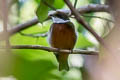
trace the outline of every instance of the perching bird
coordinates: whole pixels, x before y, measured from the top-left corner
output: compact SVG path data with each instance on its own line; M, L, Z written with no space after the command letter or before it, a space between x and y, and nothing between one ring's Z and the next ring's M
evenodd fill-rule
M57 15L50 15L52 18L53 23L50 28L49 35L48 34L49 38L48 37L49 41L49 42L51 46L52 47L60 49L67 49L72 50L74 48L76 41L77 37L73 23L72 22L71 23L69 18L66 14L60 13L55 14ZM59 68L60 72L62 70L67 70L67 71L69 70L68 61L68 57L69 53L60 53L60 52L56 54L56 57L59 63Z

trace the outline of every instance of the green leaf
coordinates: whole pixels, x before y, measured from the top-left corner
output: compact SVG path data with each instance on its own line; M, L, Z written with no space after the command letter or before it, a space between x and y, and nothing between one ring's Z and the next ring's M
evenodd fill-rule
M63 7L64 5L64 1L62 0L55 0L54 5L55 8L59 9Z
M62 0L55 0L53 5L55 5L53 6L57 9L63 8L64 4L64 1ZM40 3L41 0L35 0L36 3Z
M40 3L41 0L34 0L36 3Z
M48 5L52 5L54 2L54 0L41 0L40 3L40 4L37 9L36 14L38 18L41 23L45 21L45 18L46 20L48 16L49 6L48 6L44 3L50 4Z
M14 76L19 80L49 80L50 79L59 78L59 76L58 74L54 75L56 74L52 75L54 74L50 71L57 69L57 66L54 65L53 62L52 62L49 60L38 60L32 61L21 58L23 57L19 57L14 61L16 61L15 64L16 64L14 68Z

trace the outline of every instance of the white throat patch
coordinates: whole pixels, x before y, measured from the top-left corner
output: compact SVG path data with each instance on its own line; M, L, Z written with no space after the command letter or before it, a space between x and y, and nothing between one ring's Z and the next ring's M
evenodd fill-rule
M52 17L53 23L65 23L70 22L70 20L66 20L56 17Z

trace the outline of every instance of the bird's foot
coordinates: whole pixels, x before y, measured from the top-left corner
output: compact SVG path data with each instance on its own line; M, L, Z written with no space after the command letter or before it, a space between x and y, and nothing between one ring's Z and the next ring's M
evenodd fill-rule
M70 49L70 54L74 53L73 52L73 49Z
M54 52L54 53L57 58L60 51L60 48L57 48L57 52Z

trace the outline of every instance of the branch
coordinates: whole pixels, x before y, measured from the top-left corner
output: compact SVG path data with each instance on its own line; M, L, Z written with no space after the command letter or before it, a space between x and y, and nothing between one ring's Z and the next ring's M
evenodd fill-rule
M115 23L114 22L114 21L106 18L97 16L85 15L80 15L84 17L96 18L108 21L109 22Z
M64 1L68 6L70 9L72 13L75 17L78 22L83 25L83 27L87 29L91 34L92 32L92 34L98 41L99 42L106 48L108 49L108 48L106 44L102 38L97 34L85 20L80 17L81 16L78 11L74 8L69 0L64 0Z
M0 31L0 35L1 37L2 35L2 39L0 36L0 41L1 40L5 40L6 38L11 36L16 33L28 28L38 23L39 22L37 18L35 18L31 20L24 23L18 25L10 29L9 29L7 33L1 32ZM3 36L3 35L4 35L5 36Z
M56 48L52 48L38 45L14 45L10 47L12 48L10 49L30 49L43 50L50 52L63 52L67 53L76 54L91 55L97 55L98 53L98 51L82 50L78 49L73 50L72 53L71 52L71 50L67 50L61 49L60 50ZM4 49L6 48L1 46L0 49Z
M44 33L31 34L28 34L20 32L21 35L31 37L36 38L43 37L47 37L48 36L48 32Z
M11 29L9 31L10 35L12 35L25 29L38 23L39 22L37 18L35 18L31 20L22 24L20 24L16 26L15 26Z
M110 13L109 8L109 6L108 5L96 4L89 4L85 6L81 6L80 8L77 8L77 11L81 14L95 12L105 12ZM52 14L53 15L58 13L56 12L62 12L68 14L72 13L71 12L71 10L67 9L59 9L55 11L50 11L48 15L48 16Z
M94 12L105 12L110 13L109 6L108 5L98 4L88 4L90 5L83 6L77 9L77 10L80 14Z
M12 27L14 28L9 29L7 33L1 32L0 33L0 40L5 40L6 38L11 36L18 32L19 32L32 26L38 23L39 22L37 18L35 18L22 24L20 24L16 26ZM77 9L79 13L84 14L82 13L96 12L109 12L108 6L106 5L93 4L89 4L91 5L84 6ZM67 9L68 10L62 9L59 10L55 11L51 14L56 14L57 12L58 11L60 11L68 14L72 12L71 11ZM49 14L48 17L49 19Z

